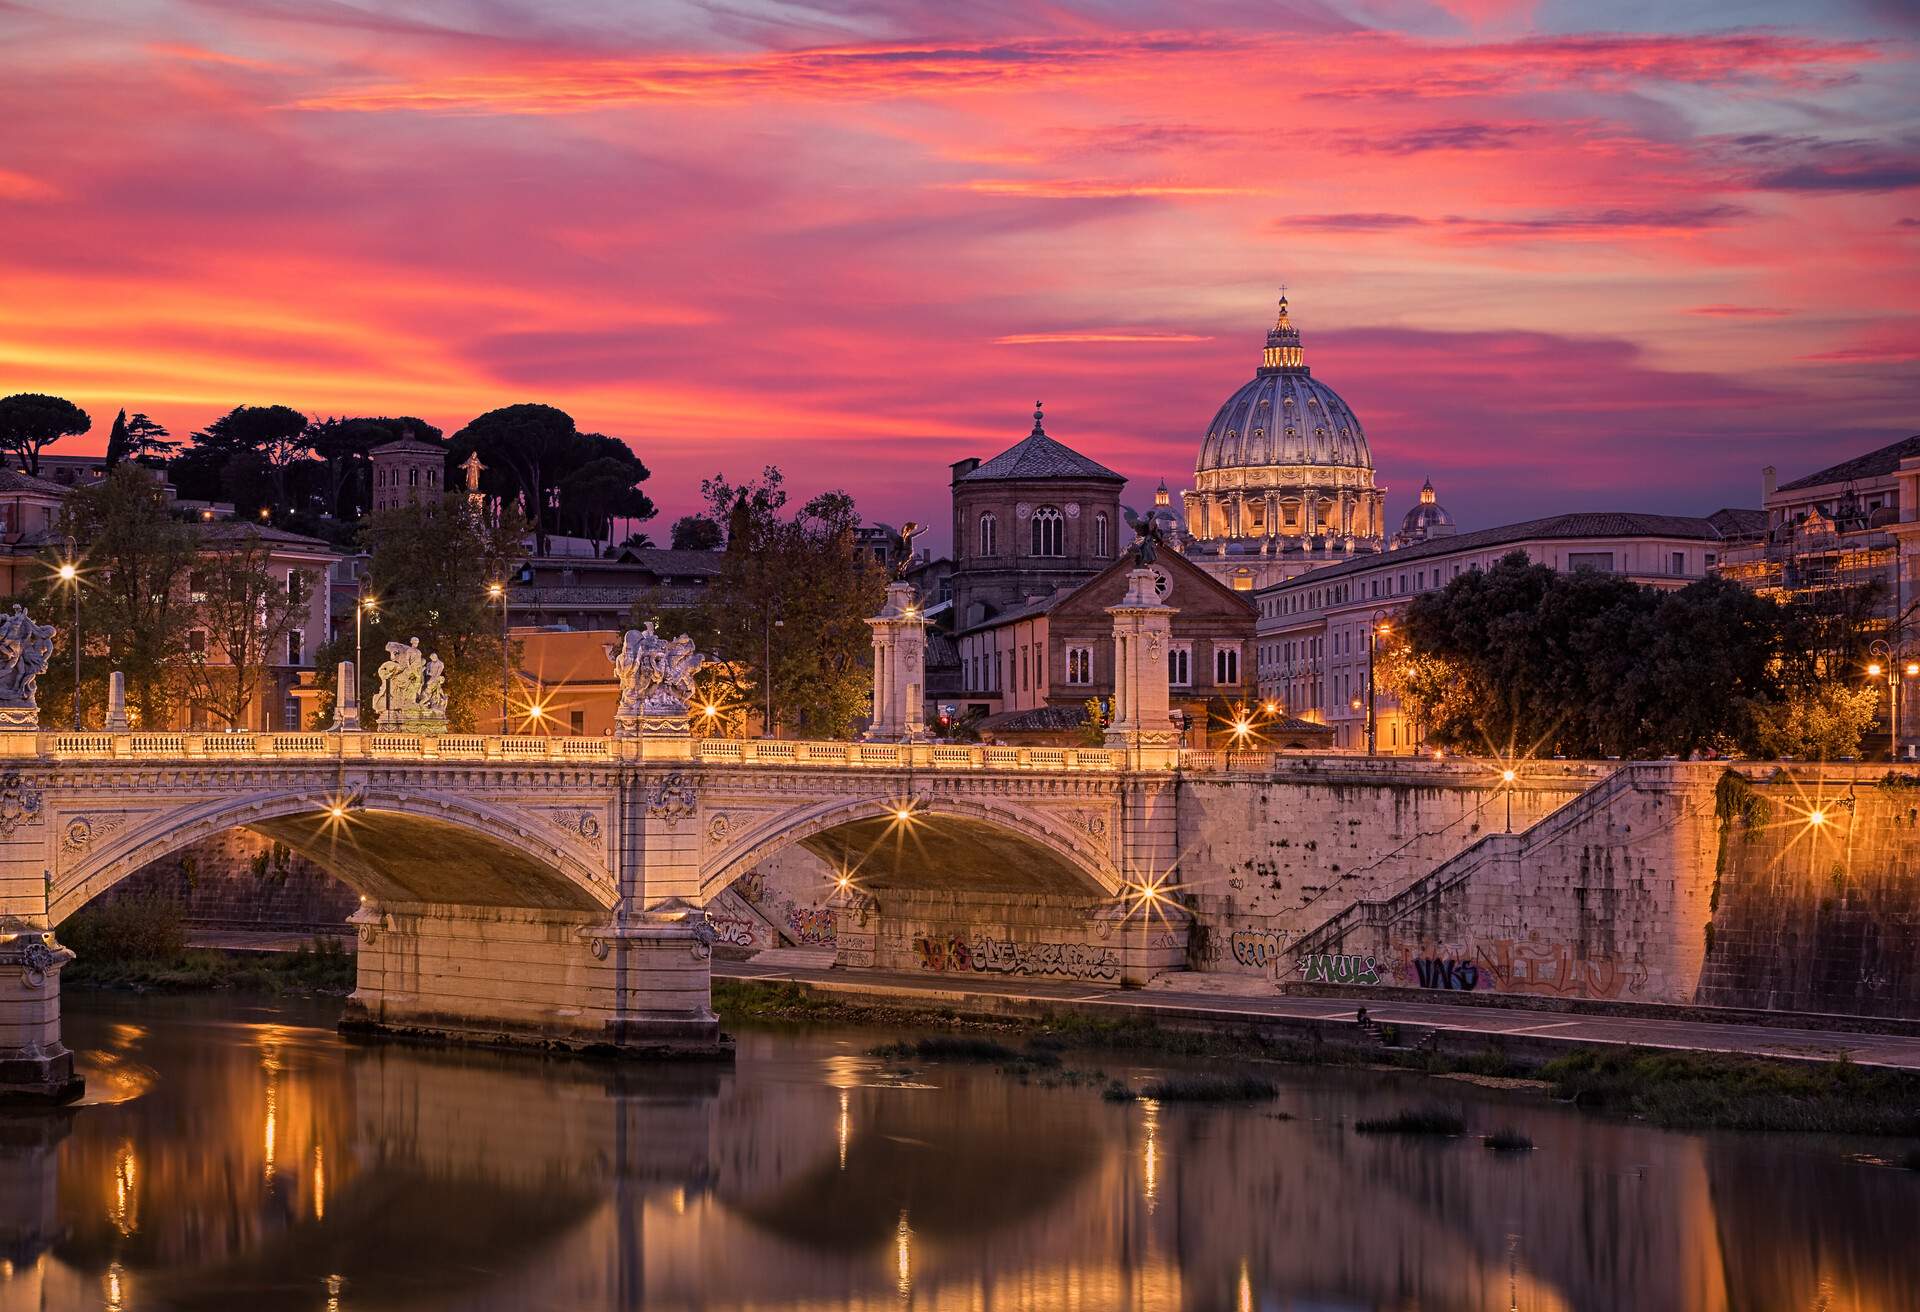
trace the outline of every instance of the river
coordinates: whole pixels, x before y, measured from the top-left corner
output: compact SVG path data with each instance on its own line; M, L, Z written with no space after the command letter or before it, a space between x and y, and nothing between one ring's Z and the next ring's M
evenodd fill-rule
M984 1066L875 1059L875 1033L743 1031L735 1065L617 1065L344 1041L332 1031L333 1004L69 995L67 1034L88 1075L89 1096L71 1115L0 1119L0 1309L968 1309L1224 1309L1887 1309L1920 1307L1920 1174L1861 1159L1890 1146L1817 1137L1680 1134L1600 1121L1532 1097L1398 1074L1280 1068L1277 1100L1237 1106L1105 1102L1098 1083L1047 1087ZM1358 1135L1353 1120L1442 1102L1461 1111L1473 1133L1511 1128L1533 1139L1534 1152L1496 1155L1471 1135L1443 1141ZM1135 1080L1159 1070L1138 1060L1068 1054L1067 1066Z

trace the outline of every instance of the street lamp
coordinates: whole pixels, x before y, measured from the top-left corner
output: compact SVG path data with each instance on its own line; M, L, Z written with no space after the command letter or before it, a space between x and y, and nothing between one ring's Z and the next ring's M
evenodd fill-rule
M359 705L361 691L364 687L362 649L363 651L362 624L364 616L370 613L377 614L378 603L376 598L365 596L365 579L363 574L359 580L359 593L357 597L355 611L355 682L354 693L356 710Z
M70 538L68 545L69 559L60 564L56 573L61 586L71 589L73 605L72 643L74 668L73 685L73 728L77 733L82 728L81 711L81 632L79 571L72 559L74 544Z
M1880 657L1867 665L1867 674L1872 678L1884 678L1888 686L1889 708L1889 761L1898 757L1899 686L1903 679L1920 677L1920 661L1901 659L1886 639L1875 639L1868 646L1869 655Z
M1505 796L1505 832L1509 834L1513 833L1512 822L1512 811L1513 789L1517 779L1517 772L1510 767L1503 770L1502 774Z
M765 703L763 729L763 736L770 738L776 737L773 716L773 681L771 663L771 633L774 628L784 628L784 620L773 618L773 612L770 607L765 616L762 676L765 682Z
M1375 651L1380 635L1391 632L1390 612L1383 609L1376 609L1371 616L1371 623L1367 638L1366 696L1366 719L1367 751L1370 756L1375 754L1377 742L1377 727L1375 669Z
M487 585L487 596L501 605L502 675L500 713L500 732L503 737L509 734L510 666L510 655L508 639L508 598L505 583L495 581Z

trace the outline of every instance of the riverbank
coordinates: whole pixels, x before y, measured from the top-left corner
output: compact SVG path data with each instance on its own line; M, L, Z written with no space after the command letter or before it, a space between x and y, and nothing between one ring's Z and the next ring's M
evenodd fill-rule
M1336 1027L1277 1025L1246 1016L1197 1018L1153 1010L1150 995L1129 1008L1106 1006L1104 1015L1068 998L1049 998L1016 1012L992 996L943 990L866 992L858 984L715 977L712 996L724 1026L789 1025L951 1030L1023 1038L1057 1051L1134 1052L1215 1059L1223 1063L1274 1063L1384 1068L1498 1084L1514 1081L1601 1115L1642 1120L1665 1128L1802 1131L1920 1138L1920 1072L1865 1067L1851 1061L1555 1043L1545 1046L1493 1034L1463 1035L1444 1045L1390 1022L1345 1020Z
M332 939L322 938L290 951L238 951L188 947L166 956L128 957L80 956L62 971L62 989L85 991L178 992L236 991L283 996L347 997L355 987L355 955Z

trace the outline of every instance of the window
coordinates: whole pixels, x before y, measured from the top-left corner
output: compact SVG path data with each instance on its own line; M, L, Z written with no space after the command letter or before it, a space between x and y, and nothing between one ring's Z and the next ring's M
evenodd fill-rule
M1064 555L1064 517L1055 506L1041 506L1033 514L1030 527L1031 541L1031 555L1038 557L1058 557Z
M1170 685L1180 687L1191 686L1191 653L1190 644L1180 644L1170 648L1168 656Z
M204 571L197 570L190 572L189 579L190 601L196 604L202 604L207 601L208 577Z
M1215 685L1220 686L1229 686L1239 684L1239 659L1240 653L1238 647L1215 647Z
M569 711L569 733L575 736L583 735L585 730L584 711L579 709Z
M304 663L304 634L299 630L291 630L287 636L287 663L291 665L300 665Z
M419 475L420 471L417 468L408 470L409 477L408 482L409 487L418 487Z
M1092 650L1090 646L1080 645L1066 648L1067 683L1071 685L1087 685L1093 683L1092 668Z
M284 731L297 731L301 728L299 703L297 698L290 696L285 699L282 708L282 726Z
M1612 572L1614 568L1614 554L1610 552L1570 552L1567 558L1569 571L1589 569L1601 572Z
M1672 552L1671 557L1671 574L1680 576L1686 573L1684 552Z
M981 514L979 522L979 554L983 556L992 556L997 552L996 535L997 524L996 517L990 512Z
M1095 557L1104 559L1110 554L1109 537L1109 516L1104 512L1099 512L1094 517L1095 535Z
M1021 691L1030 690L1032 685L1031 676L1031 653L1030 648L1022 646L1020 650L1021 660Z
M189 654L203 656L207 650L207 631L195 629L189 632L187 636L187 650Z

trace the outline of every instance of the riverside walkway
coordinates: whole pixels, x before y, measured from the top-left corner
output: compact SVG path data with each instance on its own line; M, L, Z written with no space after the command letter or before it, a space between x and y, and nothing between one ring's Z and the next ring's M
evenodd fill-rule
M1456 1049L1476 1036L1532 1048L1610 1045L1725 1053L1798 1060L1850 1060L1861 1065L1920 1072L1920 1036L1686 1019L1584 1014L1407 1001L1185 991L1174 988L1119 990L1075 984L972 976L933 978L921 975L716 961L712 973L717 978L797 982L822 995L854 1001L1031 1017L1049 1012L1133 1018L1167 1023L1269 1027L1301 1035L1350 1035L1362 1004L1373 1023L1440 1033Z

